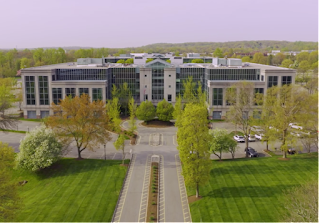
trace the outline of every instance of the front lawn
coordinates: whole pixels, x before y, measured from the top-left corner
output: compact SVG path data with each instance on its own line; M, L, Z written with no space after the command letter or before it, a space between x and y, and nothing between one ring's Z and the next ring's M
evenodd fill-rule
M287 157L291 159L287 161L280 160L276 157L267 157L231 160L217 161L212 161L213 164L211 172L211 177L208 184L200 188L200 194L204 198L190 204L190 208L193 222L281 222L283 217L283 206L281 203L283 196L283 191L307 182L318 179L318 153L311 154L301 154ZM195 191L192 189L188 189L188 195L194 195Z
M49 168L37 174L24 171L14 171L14 179L17 183L24 180L28 180L28 183L18 188L23 201L24 206L14 221L15 222L110 222L115 208L127 168L119 165L122 161L99 160L87 159L83 160L69 159L63 159Z

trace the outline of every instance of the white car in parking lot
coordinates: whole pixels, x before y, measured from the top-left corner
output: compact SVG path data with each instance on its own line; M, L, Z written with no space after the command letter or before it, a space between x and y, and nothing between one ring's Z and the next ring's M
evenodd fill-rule
M294 129L302 130L303 128L303 127L295 123L289 123L289 127L293 128Z
M236 140L238 142L244 143L245 141L244 137L242 136L236 135L233 137L235 141Z
M255 134L255 137L256 139L261 141L264 135L262 134Z
M255 136L251 135L249 135L248 141L251 142L255 142L256 138L255 140ZM246 135L245 136L246 138Z

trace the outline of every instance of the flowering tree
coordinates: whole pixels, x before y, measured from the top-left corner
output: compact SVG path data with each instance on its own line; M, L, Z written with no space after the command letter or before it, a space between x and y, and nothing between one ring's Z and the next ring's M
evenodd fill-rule
M41 126L26 134L26 136L22 139L19 147L20 151L16 158L17 166L20 168L35 171L51 166L55 162L59 160L63 152L63 148L61 143L57 140L55 135L53 131L49 129L44 126Z

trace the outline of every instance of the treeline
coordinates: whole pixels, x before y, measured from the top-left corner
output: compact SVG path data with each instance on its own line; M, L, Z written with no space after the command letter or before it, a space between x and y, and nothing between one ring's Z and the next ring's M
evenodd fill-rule
M0 77L14 77L20 69L30 67L76 61L77 58L96 58L112 56L119 56L120 54L137 53L155 53L153 52L162 53L173 52L177 55L181 55L186 56L187 53L192 52L197 52L204 56L224 56L241 58L243 56L239 56L235 53L266 52L270 52L273 50L290 51L313 50L318 48L318 42L308 42L268 41L237 41L233 42L202 42L175 44L158 43L134 48L97 48L81 49L65 50L62 48L50 48L46 49L40 48L30 50L30 49L19 50L15 49L11 50L0 50ZM279 60L271 58L259 54L245 59L244 61L249 61L263 64L278 65L283 64ZM289 57L284 58L295 62L295 58ZM300 65L295 64L294 68L296 68Z

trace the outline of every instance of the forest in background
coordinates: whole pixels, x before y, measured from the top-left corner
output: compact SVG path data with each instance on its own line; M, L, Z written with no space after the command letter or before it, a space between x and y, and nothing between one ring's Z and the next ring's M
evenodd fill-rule
M162 53L173 52L177 55L187 56L186 54L192 52L199 53L203 56L207 56L224 57L224 56L240 58L245 62L250 62L287 67L298 69L302 62L303 70L318 69L318 52L314 53L303 52L301 56L291 56L280 53L275 56L266 56L263 53L271 52L272 50L289 51L314 50L318 50L318 42L307 42L299 41L295 42L283 41L235 41L233 42L204 42L182 43L175 44L163 43L152 44L140 47L124 48L91 48L69 49L72 47L60 48L42 48L18 50L16 49L4 50L0 50L0 77L14 77L20 69L30 67L76 61L77 58L96 58L112 56L119 56L120 54L135 53ZM241 53L256 53L248 56L238 54Z

